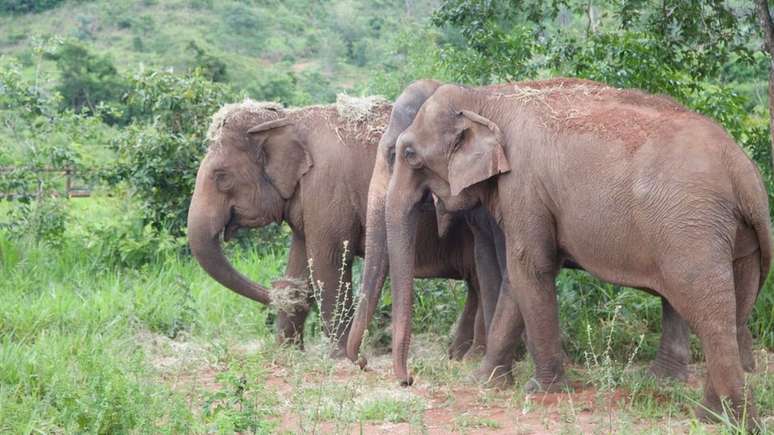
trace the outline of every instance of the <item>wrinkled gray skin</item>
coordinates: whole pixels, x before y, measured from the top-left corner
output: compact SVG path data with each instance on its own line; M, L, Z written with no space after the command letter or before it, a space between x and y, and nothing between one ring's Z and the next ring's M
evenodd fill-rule
M404 385L411 382L406 366L410 322L412 290L412 254L417 202L430 191L453 212L452 204L482 204L496 217L505 235L508 273L512 285L511 300L500 298L489 335L508 334L515 329L512 317L501 314L517 302L524 319L536 372L527 390L553 391L566 385L561 355L558 314L554 279L564 259L572 260L594 275L617 284L649 290L664 297L700 338L708 368L703 405L697 412L705 420L713 413L723 414L721 399L729 399L734 418L746 417L749 429L758 423L752 394L745 387L742 356L750 338L746 323L770 267L771 239L767 195L755 165L719 125L668 100L632 91L555 89L539 98L518 99L445 84L430 97L398 141L394 174L388 188L386 221L393 296L393 349L395 374ZM502 351L491 339L487 349L495 354Z
M334 107L316 107L287 111L276 107L253 111L239 110L225 120L217 143L210 143L210 149L200 165L188 217L188 235L192 253L208 274L225 286L244 296L265 304L279 305L277 325L278 341L303 344L304 323L313 300L309 287L308 259L312 260L313 280L323 283L321 309L325 332L339 340L339 348L333 355L342 356L349 324L334 318L345 240L349 246L342 280L351 282L352 256L363 256L367 192L374 161L379 127L386 124L390 106L383 104L367 122L354 123L341 118ZM226 241L241 227L255 228L284 220L292 230L292 240L285 277L275 282L271 290L251 281L234 269L223 254L220 244L221 233ZM417 269L424 277L444 277L466 280L469 284L468 300L459 322L455 342L468 348L475 339L483 343L483 326L478 326L478 334L474 338L474 325L478 309L478 298L472 250L472 236L463 225L441 244L418 240ZM352 311L352 292L345 288L338 301L344 316ZM423 221L429 233L437 233L434 213L430 210ZM294 293L299 303L289 307L278 299L286 299Z
M434 93L441 83L433 80L420 80L409 85L395 102L388 127L380 142L377 158L369 192L368 224L366 234L366 258L363 273L363 293L365 300L359 307L349 334L347 349L347 357L363 366L367 362L362 355L358 361L358 354L363 334L374 313L387 270L387 255L385 211L385 201L389 180L392 175L395 147L398 137L412 122L423 103ZM489 212L483 207L478 206L461 213L448 213L443 208L443 202L435 205L440 235L445 235L451 223L463 220L468 224L474 236L475 256L486 330L490 327L498 297L502 294L509 296L505 256L505 241L501 230ZM662 298L663 314L663 336L657 356L650 369L657 377L687 380L690 355L688 325L675 312L666 300ZM502 343L497 347L506 351L501 355L489 355L478 376L487 384L503 386L511 382L511 369L514 356L519 353L521 334L509 333L504 336L486 337ZM514 84L491 85L483 89L506 94L513 92ZM523 328L520 312L514 306L508 316L512 316L519 331ZM548 82L524 82L515 85L525 88L545 86ZM586 85L597 85L591 81L568 82L565 86ZM564 267L579 268L574 262L565 260ZM469 207L463 204L453 204L455 208L464 209Z

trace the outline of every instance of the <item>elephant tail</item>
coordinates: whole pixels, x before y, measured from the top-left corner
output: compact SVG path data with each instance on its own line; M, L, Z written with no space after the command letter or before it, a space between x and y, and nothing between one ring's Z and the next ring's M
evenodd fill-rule
M736 170L735 178L737 186L737 193L740 203L740 211L745 222L753 229L757 236L760 258L760 275L758 291L763 287L770 270L772 257L772 237L771 222L769 211L768 195L757 167L751 160L745 158L746 164Z

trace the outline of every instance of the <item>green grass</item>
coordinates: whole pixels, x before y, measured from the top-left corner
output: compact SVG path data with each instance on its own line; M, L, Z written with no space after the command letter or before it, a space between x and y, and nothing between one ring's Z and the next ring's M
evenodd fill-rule
M0 312L0 431L16 433L59 430L70 432L86 431L103 433L163 427L173 432L196 423L195 415L189 409L184 396L157 382L138 338L141 333L147 332L168 338L184 333L207 340L244 339L270 335L267 324L268 311L256 304L247 304L237 296L221 288L204 274L191 260L171 256L162 263L146 266L137 270L105 268L93 262L81 239L68 237L60 248L25 240L11 239L8 234L0 233L0 292L3 296ZM252 271L257 279L266 280L280 273L281 261L274 257L259 258L246 254L235 259L239 268ZM88 205L101 209L98 201Z

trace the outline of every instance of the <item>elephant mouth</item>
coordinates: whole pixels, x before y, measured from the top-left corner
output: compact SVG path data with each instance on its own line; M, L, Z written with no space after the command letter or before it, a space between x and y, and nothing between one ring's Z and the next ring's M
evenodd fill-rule
M232 209L229 219L224 228L223 233L223 240L226 242L232 240L237 231L240 229L240 225L236 222L236 218L235 214Z
M434 198L431 192L427 190L420 201L419 205L419 209L426 212L435 212L435 205Z

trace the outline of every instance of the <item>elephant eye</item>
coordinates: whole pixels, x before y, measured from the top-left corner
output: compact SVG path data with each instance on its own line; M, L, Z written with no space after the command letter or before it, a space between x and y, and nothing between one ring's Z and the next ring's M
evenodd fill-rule
M232 189L234 184L233 177L225 171L220 170L214 172L214 178L216 185L217 189L222 192L227 192Z
M406 146L403 150L403 156L407 162L412 168L417 169L423 165L421 160L412 146Z

